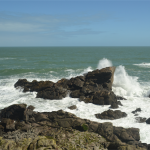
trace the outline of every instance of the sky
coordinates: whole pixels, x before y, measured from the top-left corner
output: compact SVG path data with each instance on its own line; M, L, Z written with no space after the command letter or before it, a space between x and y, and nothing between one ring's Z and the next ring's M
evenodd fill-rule
M0 0L0 47L21 46L150 46L150 0Z

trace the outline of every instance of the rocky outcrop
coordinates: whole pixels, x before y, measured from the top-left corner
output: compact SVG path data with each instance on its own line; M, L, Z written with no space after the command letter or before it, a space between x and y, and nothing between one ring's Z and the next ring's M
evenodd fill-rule
M104 113L99 114L95 114L96 118L101 119L109 119L110 120L119 119L123 117L126 117L128 115L124 112L119 111L121 110L116 110L114 111L109 109L109 110L102 112Z
M67 107L72 110L77 108L77 106L75 105L71 105L73 106Z
M146 122L146 118L141 117L137 117L135 118L137 123L142 123Z
M74 78L68 79L64 79L64 78L55 83L51 81L39 81L34 80L31 82L29 82L25 79L19 79L14 85L16 88L21 87L23 88L23 92L26 92L31 91L29 92L36 91L37 93L37 98L41 98L53 100L54 99L61 99L65 97L70 93L71 98L79 98L80 101L84 101L86 103L92 103L100 105L111 105L111 108L118 108L118 104L116 95L113 93L112 88L113 81L115 69L115 67L107 67L100 70L95 70L91 72L89 72L85 75L81 76L78 76Z
M18 149L18 150L23 149L28 149L28 150L44 148L55 149L96 149L100 149L104 148L109 150L110 149L120 150L129 147L138 150L138 149L145 150L147 145L145 145L140 142L139 129L135 128L127 128L127 129L120 127L114 127L111 122L100 123L94 122L86 119L82 119L75 116L75 115L61 110L52 112L33 112L34 106L25 107L25 104L16 104L3 109L1 111L0 133L1 133L0 143L0 148L6 150L4 149L9 149L13 150ZM11 114L10 119L8 116L6 110L13 110ZM20 110L21 118L19 114L15 116L14 114L17 114L18 110L16 107L19 108L25 108Z
M141 108L138 108L134 111L132 111L133 114L137 114L137 112L141 112L142 111Z

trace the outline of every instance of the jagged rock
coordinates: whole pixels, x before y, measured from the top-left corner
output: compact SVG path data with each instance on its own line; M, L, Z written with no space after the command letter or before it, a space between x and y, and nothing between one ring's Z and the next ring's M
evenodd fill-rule
M114 109L118 108L118 102L114 101L112 101L111 104L110 108Z
M103 113L99 114L95 114L96 118L103 119L108 119L112 120L117 119L124 117L125 117L128 115L124 112L119 111L121 110L116 110L114 111L109 109L108 111L104 111Z
M116 96L117 100L127 100L127 99L121 96Z
M75 105L71 105L73 106L67 107L72 110L77 108L77 106Z
M1 120L3 118L8 118L14 120L23 120L24 115L24 111L25 111L27 105L25 104L16 104L12 105L1 110L0 116Z
M4 127L2 122L0 123L1 135L6 141L11 141L11 150L15 150L15 144L20 142L20 147L25 145L21 143L26 139L26 149L31 149L38 144L37 142L41 140L36 141L35 139L40 138L39 135L49 137L57 141L57 145L63 149L62 143L65 143L64 148L68 146L67 143L71 146L70 148L80 148L87 147L84 149L92 149L98 145L99 146L110 149L113 146L116 150L121 146L128 146L128 144L133 145L139 145L141 148L144 144L140 143L139 133L139 129L133 128L127 128L127 129L120 127L114 127L111 122L100 123L94 122L86 119L82 119L77 117L73 114L61 110L52 112L33 112L34 107L29 105L24 111L21 119L22 121L15 121L14 125L16 125L12 132L12 128L7 128L8 132L2 130L6 127ZM43 149L44 148L49 148L49 142L47 143L44 139L45 144L41 145ZM16 105L12 105L2 110L6 110L9 108L15 108ZM75 142L78 139L82 144L78 146ZM12 112L17 115L16 118L20 115L15 113L19 110L16 109ZM18 108L25 106L25 104L18 104ZM91 143L90 141L95 139L95 142ZM0 142L4 142L3 139L0 139ZM11 122L11 120L6 120L6 122ZM33 110L30 112L28 114L28 110ZM5 146L5 143L0 146ZM96 135L100 136L99 139ZM100 137L103 136L104 140ZM28 116L26 120L26 115Z
M113 103L111 102L116 102L117 104L117 100L114 93L112 91L104 90L102 91L96 92L93 97L93 102L94 104L105 105L110 105Z
M114 78L115 67L108 67L104 68L100 70L98 70L98 69L88 73L86 76L86 80L91 82L91 81L95 83L100 84L104 87L102 88L112 89L112 85Z
M39 91L37 94L37 98L41 98L53 100L54 99L59 99L59 100L67 96L68 92L67 89L65 89L61 87L53 86L55 87L48 88L42 91Z
M146 122L146 118L138 117L134 118L136 119L136 122L141 123L142 123Z
M150 124L150 119L149 117L146 121L147 124Z
M134 114L138 113L136 112L141 112L141 108L138 108L134 111L131 112Z
M29 82L25 79L20 79L16 82L14 86L17 88L18 86L22 87L24 92L31 91L29 92L36 91L37 93L37 98L41 98L53 100L54 99L61 99L65 97L70 93L71 98L79 98L81 102L82 101L86 102L87 103L92 103L100 105L113 105L110 107L114 108L118 108L117 99L115 95L112 91L112 86L114 75L115 67L109 67L99 70L95 70L91 72L88 72L86 75L82 76L78 76L69 80L64 78L60 80L56 83L54 83L51 81L39 81L34 80L31 82Z

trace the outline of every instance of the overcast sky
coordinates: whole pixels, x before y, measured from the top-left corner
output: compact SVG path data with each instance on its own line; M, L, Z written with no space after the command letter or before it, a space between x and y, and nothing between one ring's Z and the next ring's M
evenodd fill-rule
M19 1L11 0L0 0L0 46L150 46L150 1L148 0L105 0L65 0L40 0L42 1L34 0L17 0Z

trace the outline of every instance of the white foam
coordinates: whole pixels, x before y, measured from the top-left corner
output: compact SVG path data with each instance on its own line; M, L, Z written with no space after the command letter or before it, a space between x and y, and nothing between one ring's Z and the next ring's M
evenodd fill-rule
M114 75L113 90L117 95L124 96L131 96L135 95L138 96L136 95L140 96L142 94L143 90L142 90L140 85L138 81L138 77L129 76L126 71L124 66L120 66L116 67L116 69Z
M132 64L134 65L147 68L150 68L150 63L143 63L145 62L138 64Z
M101 59L103 60L100 60L97 66L97 69L101 69L107 67L113 66L112 62L109 60L105 58Z

